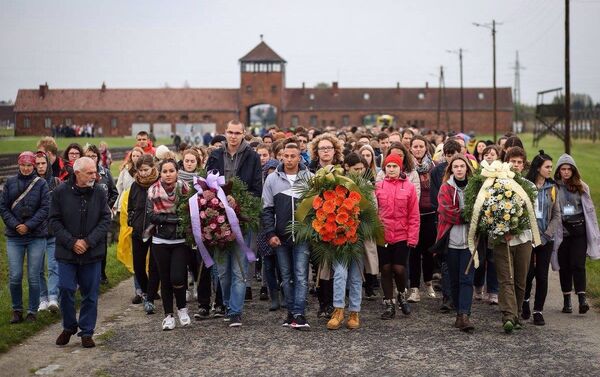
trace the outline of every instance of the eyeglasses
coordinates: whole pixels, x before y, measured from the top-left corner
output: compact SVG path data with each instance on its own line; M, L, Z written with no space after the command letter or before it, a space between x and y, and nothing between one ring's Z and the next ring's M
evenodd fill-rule
M298 139L298 142L304 144L308 143L307 142L307 140Z
M80 153L78 152L69 152L68 155L71 156L80 156Z
M334 150L334 147L329 147L330 146L326 147L320 147L319 146L318 151L330 151Z
M240 136L244 134L243 132L236 132L230 131L226 131L227 134L231 136Z

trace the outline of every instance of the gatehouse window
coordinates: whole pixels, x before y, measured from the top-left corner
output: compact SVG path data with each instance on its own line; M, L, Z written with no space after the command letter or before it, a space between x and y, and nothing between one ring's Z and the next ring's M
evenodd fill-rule
M297 127L299 124L299 117L297 115L293 115L291 119L291 123L293 127Z
M111 127L114 129L116 129L118 125L118 121L117 118L112 118L111 121Z
M27 117L25 118L24 119L24 125L23 123L24 128L29 128L31 127L31 123L29 118Z
M317 125L317 116L315 115L311 115L310 118L310 125L314 127L318 126Z

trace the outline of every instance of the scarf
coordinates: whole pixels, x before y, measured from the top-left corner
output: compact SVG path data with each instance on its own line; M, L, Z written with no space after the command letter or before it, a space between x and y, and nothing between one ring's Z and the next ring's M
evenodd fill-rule
M148 199L153 203L153 211L156 213L168 213L172 214L176 213L176 207L179 198L185 195L189 192L189 187L185 182L178 180L170 193L167 193L162 181L158 180L148 188Z
M150 172L149 176L145 177L141 177L136 173L134 177L137 184L144 188L144 189L148 189L151 185L157 181L158 177L158 171L156 168L152 168L151 172Z
M416 169L419 174L422 174L427 173L431 170L433 163L433 162L429 154L426 154L423 158L421 162L422 163L416 162Z

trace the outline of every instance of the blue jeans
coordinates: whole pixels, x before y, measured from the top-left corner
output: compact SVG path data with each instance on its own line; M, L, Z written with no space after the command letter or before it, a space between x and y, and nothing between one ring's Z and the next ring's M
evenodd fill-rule
M288 312L297 315L299 314L304 315L306 303L306 298L308 283L308 273L309 251L308 244L304 243L298 244L290 244L284 243L275 249L277 256L277 260L280 270L282 278L284 295L286 299Z
M217 268L223 297L223 304L228 308L227 315L241 315L243 311L243 307L246 290L246 276L249 262L244 252L236 245L229 251L223 252L215 258ZM243 236L247 246L249 245L251 238L249 233Z
M54 237L47 238L46 255L48 274L48 280L46 281L43 264L40 273L40 301L45 300L47 301L52 300L58 300L58 265L55 258L56 238Z
M487 283L487 293L496 294L499 292L499 287L496 270L496 267L493 256L493 250L486 247L482 247L480 252L478 252L479 260L479 268L475 270L474 279L474 287L484 287L484 282Z
M12 302L12 309L15 311L23 311L22 284L24 259L27 254L27 272L29 291L29 305L28 312L32 313L36 313L39 307L40 291L40 271L43 271L44 254L46 247L46 237L25 237L7 237L7 250L9 269L9 284Z
M63 328L74 333L81 329L78 336L92 336L95 328L97 316L97 308L99 292L101 269L102 261L88 264L75 264L65 263L58 261L59 274L60 306L63 318ZM77 320L75 304L75 294L78 285L81 295L81 304L80 308L79 321Z
M345 298L346 286L349 290L349 311L354 312L360 312L362 296L362 282L363 260L360 259L352 261L349 265L345 265L338 262L333 262L334 276L333 281L334 279L333 303L334 307L343 309L345 306Z
M277 278L277 259L276 255L265 255L262 257L263 263L264 275L271 298L279 292L279 286Z
M467 274L465 276L465 271L471 257L471 252L467 249L455 249L449 248L446 257L448 268L448 272L450 279L450 284L453 302L456 308L457 314L465 314L470 315L473 296L474 267L472 263Z

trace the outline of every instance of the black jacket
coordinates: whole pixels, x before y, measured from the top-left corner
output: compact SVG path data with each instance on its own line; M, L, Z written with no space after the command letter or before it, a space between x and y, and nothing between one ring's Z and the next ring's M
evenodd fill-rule
M127 225L133 228L132 235L142 240L144 230L151 224L147 216L146 210L147 192L147 188L144 188L134 181L130 189L127 206Z
M154 206L151 200L147 199L146 202L146 222L148 222L155 225L152 235L158 238L169 240L173 240L185 238L185 236L177 232L178 225L181 220L176 213L154 213ZM177 187L178 191L180 188L180 184L186 184L182 181L178 180ZM183 197L178 193L177 201L183 200Z
M298 193L298 189L302 184L306 184L308 180L312 175L304 165L300 164L296 180L293 187L290 183L284 171L283 165L281 162L276 171L270 174L265 181L262 198L263 204L263 210L261 214L261 224L266 237L267 242L274 236L279 237L281 242L289 243L294 242L292 234L288 231L288 227L294 220L295 210L300 202Z
M107 203L106 194L103 188L97 185L91 188L82 188L75 186L74 177L58 187L53 191L50 212L50 226L56 238L56 248L55 255L56 259L64 263L85 264L101 261L105 253L105 245L111 219L111 213ZM73 247L77 239L84 239L89 247L85 253L80 255L73 252Z
M431 171L430 180L431 178L430 185L430 198L432 207L434 211L437 211L438 205L438 201L437 199L440 188L443 182L442 181L448 163L445 161L435 166Z
M101 180L96 184L104 189L107 197L107 202L110 208L113 208L116 201L119 195L118 191L115 184L114 180L110 172L110 170L98 165L97 170Z
M47 221L50 206L49 201L49 192L48 185L45 179L40 177L26 196L16 205L14 209L11 209L13 202L26 190L29 185L37 176L35 172L26 177L19 173L15 176L8 178L1 195L0 202L0 214L5 224L5 235L9 237L46 237L48 233ZM16 226L24 224L28 227L29 231L25 236L21 236L16 230Z
M251 147L247 147L238 151L239 157L233 156L238 159L237 161L236 176L240 178L247 186L248 191L254 195L254 196L261 197L262 191L262 170L259 156ZM217 170L221 175L225 175L224 159L229 158L227 155L226 145L214 151L213 151L209 157L206 167L206 171Z

